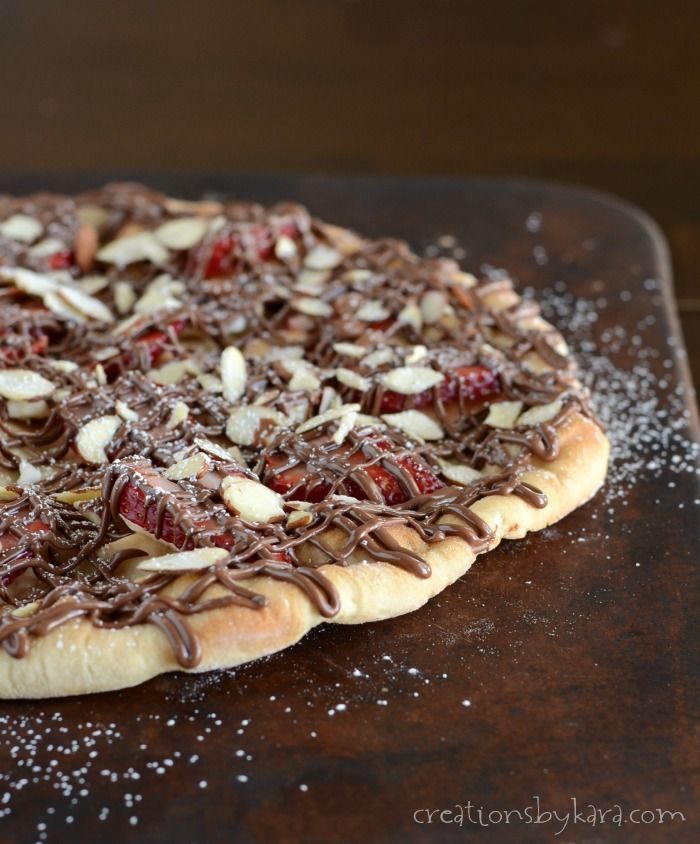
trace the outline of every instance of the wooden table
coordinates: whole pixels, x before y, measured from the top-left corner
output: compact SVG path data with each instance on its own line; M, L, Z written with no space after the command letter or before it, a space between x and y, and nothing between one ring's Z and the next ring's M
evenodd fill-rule
M589 504L543 533L501 547L421 611L380 624L317 630L291 650L224 675L201 678L164 676L136 689L75 700L4 704L0 718L0 812L0 839L17 842L80 840L164 842L365 842L482 841L500 844L537 844L546 840L689 844L698 840L697 706L698 650L696 630L698 510L697 420L673 310L667 257L656 228L632 209L595 196L536 184L378 181L240 177L218 180L219 190L266 200L285 195L308 202L318 213L373 234L393 232L426 249L441 235L444 249L463 249L474 266L505 268L539 293L549 317L565 325L587 377L593 376L616 449L608 487ZM571 813L573 797L590 820L589 804L609 814L605 824L567 822L527 823L528 811ZM214 185L210 178L155 178L172 192L195 194ZM639 824L640 811L681 811L687 819ZM616 822L618 803L627 821Z

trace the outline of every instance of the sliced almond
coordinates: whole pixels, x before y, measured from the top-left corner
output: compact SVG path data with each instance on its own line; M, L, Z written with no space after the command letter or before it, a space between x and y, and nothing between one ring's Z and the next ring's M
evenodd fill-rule
M63 241L57 238L45 238L28 250L28 254L34 258L43 258L55 255L58 252L63 251L66 247Z
M317 389L321 386L321 382L308 365L300 361L295 363L301 364L293 369L293 374L288 384L289 390L293 392L299 391L306 392L312 391Z
M95 379L100 386L105 386L107 383L107 376L103 366L101 363L97 363L97 364L94 368L94 373Z
M48 416L50 412L49 404L42 399L31 401L19 401L7 400L7 412L9 417L13 419L33 419L44 418Z
M55 389L55 384L32 370L20 368L0 370L0 394L3 398L18 401L34 400L49 396Z
M165 209L172 214L193 214L204 217L213 217L223 212L223 205L217 201L208 199L195 201L188 200L172 197L167 197L164 201Z
M164 473L165 477L171 480L182 480L190 478L197 478L201 477L209 471L211 467L211 462L208 456L202 452L196 452L196 453L184 459L173 464L166 469Z
M371 280L374 275L369 269L355 268L343 273L342 280L350 284L359 284L361 285Z
M311 512L300 510L294 510L287 516L286 528L290 530L295 528L306 527L314 521L314 516Z
M245 390L247 375L247 367L245 359L240 350L234 346L229 346L221 353L220 369L223 385L224 397L230 402L235 402L242 396Z
M70 307L78 311L89 318L100 322L109 323L114 322L114 317L109 308L98 299L78 288L64 285L57 290L58 295L65 300Z
M444 435L441 426L430 417L421 411L412 409L391 414L385 414L381 417L389 426L398 428L410 436L423 440L429 441L441 439Z
M410 352L406 356L405 360L406 364L414 364L425 357L427 355L428 351L427 347L423 345L416 345L411 347Z
M207 231L208 225L207 221L199 217L183 217L165 222L155 230L155 235L162 244L173 250L188 250L202 240Z
M0 224L0 234L7 238L28 244L34 242L43 232L43 226L36 218L23 214L14 214Z
M328 303L316 298L302 297L292 301L292 307L299 312L309 316L330 316L333 312L332 308Z
M202 373L197 376L197 379L204 390L209 393L224 393L224 386L222 380L216 376L210 373Z
M421 299L420 306L423 322L428 325L438 322L444 313L447 300L445 294L441 291L433 290L426 293Z
M439 461L441 468L441 473L447 480L466 487L481 477L481 473L473 468L461 463L441 460Z
M61 373L70 373L79 369L78 364L72 361L59 359L54 360L49 360L48 363L52 368Z
M336 370L336 378L341 383L356 390L365 391L369 390L371 386L371 382L366 378L354 371L343 367L341 367Z
M128 406L125 402L119 399L115 403L115 408L117 415L121 417L124 421L131 422L139 421L139 414Z
M51 290L44 294L43 299L44 304L50 311L61 319L84 324L86 321L86 316L81 311L74 308L60 294L58 290Z
M98 232L95 226L88 222L84 222L77 231L74 241L74 249L76 261L78 265L83 272L88 272L92 267L99 244Z
M237 449L228 450L212 441L202 437L196 437L194 443L197 447L211 456L227 463L236 462L241 463L240 459L236 455Z
M109 461L105 450L123 422L119 416L113 415L106 415L95 419L89 422L80 429L76 438L76 448L81 457L86 461L93 464L103 464Z
M555 417L561 411L563 404L563 400L556 400L548 404L532 407L525 411L517 420L517 426L530 425L534 425L549 421Z
M230 415L226 427L226 435L234 443L240 446L250 446L256 443L257 435L261 428L263 422L269 422L272 428L279 428L288 423L287 417L282 413L271 408L253 405L234 408Z
M101 497L102 491L100 487L87 487L89 488L75 489L53 494L53 497L57 502L71 505L97 499Z
M5 502L14 500L19 497L19 493L13 490L9 489L5 485L0 485L0 502Z
M444 381L445 376L441 373L427 367L402 366L394 369L384 374L381 379L381 384L386 389L404 395L416 395Z
M166 430L173 430L186 420L189 415L189 406L183 401L178 401L173 408L165 425Z
M130 282L122 280L117 280L114 285L114 299L116 308L120 315L125 315L131 311L137 299L136 294Z
M39 468L35 466L25 459L20 459L19 470L19 476L16 482L17 486L24 488L35 484L41 482L42 478L42 474Z
M264 524L284 518L285 514L283 507L284 501L280 495L257 481L248 478L236 476L228 476L223 479L221 486L222 497L228 509L237 514L246 521Z
M378 349L365 356L362 360L362 366L370 369L374 369L383 365L394 361L394 351L388 347L386 348Z
M336 430L333 435L333 441L339 445L343 443L347 436L354 426L358 415L356 411L349 411L341 416Z
M346 404L339 407L330 409L307 420L296 428L296 433L301 434L326 423L342 417L346 413L360 410L360 404Z
M330 277L330 273L325 270L314 270L307 268L300 270L294 285L295 290L308 293L312 296L318 296L322 290L324 285Z
M460 271L450 275L450 280L455 283L467 288L472 288L476 286L477 280L475 276L470 273Z
M157 265L165 264L169 256L168 250L164 246L152 232L143 231L121 237L111 242L98 251L97 258L102 262L115 264L119 267L124 267L136 262L147 261Z
M339 342L334 344L333 343L333 348L336 353L346 356L356 358L362 358L367 352L367 348L363 346L347 342Z
M339 408L342 404L342 400L340 396L334 388L329 386L325 386L322 391L321 398L318 409L319 413L324 413L332 408Z
M518 401L505 401L493 403L489 407L489 411L484 423L491 427L505 429L510 429L514 427L516 421L522 410L522 402Z
M378 300L370 300L363 303L355 313L355 317L361 321L370 322L377 322L385 320L391 315L389 310Z
M304 259L304 266L314 270L328 270L337 267L343 260L342 255L335 249L324 244L318 244L307 253Z
M11 615L16 618L26 618L32 616L38 609L40 605L40 601L33 601L11 610Z
M149 314L161 310L172 310L181 307L181 302L177 297L185 291L185 286L183 282L174 278L168 274L161 274L149 284L140 298L136 302L133 307L134 312L140 314Z
M416 332L420 332L423 325L423 317L421 309L416 303L409 303L400 311L397 318L399 323L402 324L411 326Z
M21 290L29 295L42 297L50 291L55 291L58 285L57 281L50 275L38 273L24 268L14 267L16 268L0 268L0 278L8 281Z
M135 567L137 571L158 572L172 572L177 573L203 570L220 563L230 555L225 549L216 547L207 547L186 551L181 551L140 560Z
M281 235L277 240L275 244L274 251L277 258L283 261L291 259L297 255L298 251L295 241L291 238L285 235Z
M198 375L201 371L198 365L192 359L184 359L170 362L156 369L152 369L147 373L149 378L156 383L162 385L176 385L190 375Z

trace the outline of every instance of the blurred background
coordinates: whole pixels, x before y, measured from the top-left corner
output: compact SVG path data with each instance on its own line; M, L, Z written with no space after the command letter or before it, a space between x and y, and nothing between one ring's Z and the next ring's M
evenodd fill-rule
M522 176L560 180L608 190L640 205L658 220L670 241L676 274L676 290L696 379L700 372L700 3L652 0L252 0L122 0L118 2L74 0L0 0L0 174L97 173L101 171L268 171L370 173L415 176Z

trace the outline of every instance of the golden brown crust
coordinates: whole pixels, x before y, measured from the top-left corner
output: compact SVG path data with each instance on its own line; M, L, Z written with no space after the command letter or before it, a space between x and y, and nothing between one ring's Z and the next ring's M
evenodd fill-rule
M0 695L4 698L38 698L111 690L135 685L159 674L180 668L163 633L151 624L115 630L99 629L82 620L63 626L35 642L26 658L17 661L4 652L0 653ZM515 496L492 496L476 502L472 509L489 523L495 534L494 546L504 538L518 538L552 524L589 499L604 482L610 443L597 425L588 418L575 414L560 427L561 446L558 458L549 464L534 460L534 469L523 478L546 492L550 503L538 510ZM413 611L465 573L474 561L474 553L465 541L454 536L425 547L414 532L406 529L399 533L402 542L421 551L432 567L432 577L423 580L386 563L355 561L347 567L328 565L322 568L340 591L341 609L332 622L349 624L380 620ZM303 593L294 585L259 577L247 585L268 597L268 606L258 611L232 605L191 617L190 622L201 640L203 657L195 672L230 667L280 650L299 640L310 629L323 620ZM177 593L188 580L182 577L169 587Z

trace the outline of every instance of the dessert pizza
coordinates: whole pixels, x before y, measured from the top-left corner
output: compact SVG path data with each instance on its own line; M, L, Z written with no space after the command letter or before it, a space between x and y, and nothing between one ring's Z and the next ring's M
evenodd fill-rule
M45 194L0 200L0 696L43 697L122 688L171 670L202 671L231 666L280 650L323 621L347 624L384 619L414 610L466 572L476 557L500 542L549 525L593 496L605 477L609 447L562 337L506 279L478 281L447 258L420 259L401 240L370 240L315 219L300 205L194 202L172 199L138 185L114 184L72 198Z

